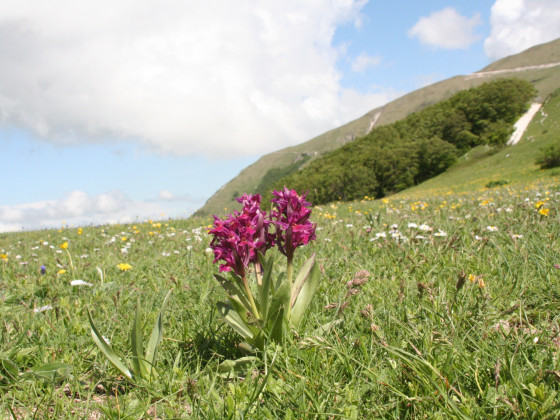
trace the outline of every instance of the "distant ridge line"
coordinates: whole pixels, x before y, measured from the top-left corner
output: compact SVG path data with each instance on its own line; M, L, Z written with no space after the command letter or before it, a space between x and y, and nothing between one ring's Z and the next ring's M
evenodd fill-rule
M517 72L531 70L549 68L553 67L560 66L560 62L553 62L555 63L550 63L538 65L520 67L509 69L496 70L488 71L474 72L464 78L467 79L482 77L489 75L501 74L511 72Z

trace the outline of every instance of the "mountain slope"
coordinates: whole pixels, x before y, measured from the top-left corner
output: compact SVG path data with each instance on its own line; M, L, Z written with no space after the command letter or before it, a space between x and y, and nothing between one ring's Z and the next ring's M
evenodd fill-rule
M477 86L488 81L506 77L517 77L528 81L534 85L541 99L546 98L553 91L560 87L560 39L536 46L518 54L499 60L478 72L465 76L457 76L425 87L405 95L381 107L374 109L363 116L340 127L336 128L299 145L286 148L263 156L258 161L244 169L240 174L217 191L197 213L197 215L220 214L227 208L236 207L235 197L243 193L255 193L264 176L272 169L280 173L284 168L291 166L297 169L297 162L301 161L307 164L326 152L333 150L365 134L375 126L385 125L399 120L410 114L448 98L458 91Z

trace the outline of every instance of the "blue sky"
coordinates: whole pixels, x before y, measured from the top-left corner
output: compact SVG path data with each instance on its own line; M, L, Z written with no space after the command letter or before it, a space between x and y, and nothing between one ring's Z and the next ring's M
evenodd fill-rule
M68 3L61 0L8 2L0 10L0 172L4 187L0 202L0 231L135 221L150 218L186 217L198 208L220 187L263 154L307 140L406 93L448 77L477 71L495 60L560 36L560 5L557 0L399 1L336 0L263 2L257 0L190 2L176 0L116 3L104 0Z

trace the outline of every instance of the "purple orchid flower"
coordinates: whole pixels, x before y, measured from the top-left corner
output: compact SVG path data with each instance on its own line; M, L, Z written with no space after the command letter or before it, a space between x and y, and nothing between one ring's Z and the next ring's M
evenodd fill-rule
M233 215L229 215L223 220L214 215L214 228L209 231L214 237L210 245L214 252L215 257L214 262L221 260L225 262L219 267L221 272L233 270L238 276L245 277L245 270L249 264L258 262L258 252L264 254L270 247L274 246L273 235L268 232L270 222L266 217L266 213L260 209L261 195L250 195L246 194L236 200L244 205L241 212L235 211Z
M276 205L276 209L272 211L271 217L276 226L276 243L280 251L287 256L289 261L292 261L294 250L299 246L308 244L312 240L316 239L315 231L317 226L308 220L312 210L308 208L312 205L305 200L307 192L299 196L295 190L284 187L284 191L273 191L274 198L271 201Z

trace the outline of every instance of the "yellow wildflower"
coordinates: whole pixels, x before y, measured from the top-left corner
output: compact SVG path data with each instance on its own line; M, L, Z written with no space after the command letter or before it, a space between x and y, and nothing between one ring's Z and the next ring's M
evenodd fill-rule
M8 260L8 256L5 254L0 254L0 259L5 262L9 261Z
M68 247L68 242L64 242L64 243L60 245L60 248L66 250Z
M56 273L60 275L62 274L65 274L66 272L66 270L64 269L61 269Z
M473 274L469 274L468 278L470 282L471 281L473 284L476 280L477 276L476 276Z
M538 212L540 212L538 213L544 216L548 216L548 214L550 210L551 209L545 208L540 208Z
M83 229L82 228L78 228L78 232L77 230L78 235L81 235L83 233Z
M121 263L116 266L122 271L126 271L132 268L132 266L127 263Z

